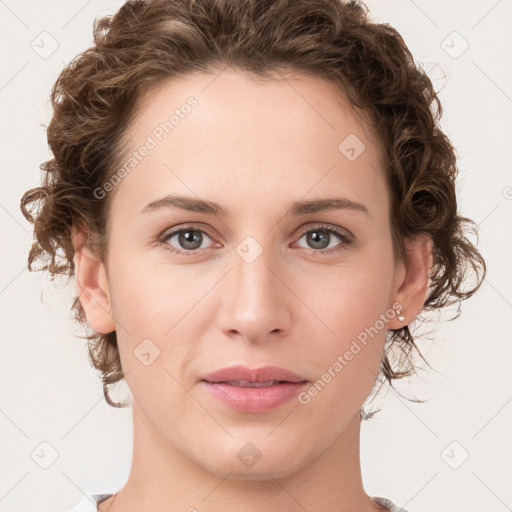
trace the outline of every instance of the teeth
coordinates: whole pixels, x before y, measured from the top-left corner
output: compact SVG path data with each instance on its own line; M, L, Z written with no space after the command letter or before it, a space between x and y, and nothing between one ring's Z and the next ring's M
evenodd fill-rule
M274 380L265 382L254 382L239 380L235 381L229 381L228 383L235 386L244 387L268 387L273 385L281 381Z

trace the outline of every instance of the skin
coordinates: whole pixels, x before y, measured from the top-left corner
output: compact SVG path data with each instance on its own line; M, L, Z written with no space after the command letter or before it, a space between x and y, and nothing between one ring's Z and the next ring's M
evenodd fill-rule
M393 259L389 214L390 200L380 165L380 148L368 129L330 82L300 74L286 80L258 81L228 67L221 73L196 73L161 84L144 105L128 133L130 151L139 147L154 128L193 95L199 103L116 187L109 218L111 231L107 267L80 242L82 234L75 232L77 285L89 325L100 334L116 330L124 373L133 397L134 446L131 473L120 493L100 503L98 510L114 512L169 511L248 512L271 511L381 511L363 489L359 456L360 409L375 383L384 347L386 327L380 330L307 405L294 399L264 414L239 413L211 397L199 382L209 372L239 363L254 368L272 364L288 369L315 383L351 345L352 341L398 301L402 306L403 323L394 316L384 326L394 330L412 321L421 310L428 292L427 279L432 262L430 241L422 235L407 241L408 261L405 266ZM173 192L220 203L230 213L227 217L168 208L140 214L147 204ZM292 201L344 197L364 204L370 214L352 210L335 210L294 217L285 214ZM206 230L191 256L171 254L164 244L186 252L177 235L158 244L158 236L170 228L191 227ZM316 245L306 235L320 223L350 231L354 241L347 245L334 234L325 233L325 246ZM348 134L356 134L366 148L355 161L349 161L337 148ZM133 353L147 337L160 349L160 355L147 367ZM248 235L255 239L263 252L250 264L235 250ZM250 468L241 463L236 453L249 442L255 445L263 457Z

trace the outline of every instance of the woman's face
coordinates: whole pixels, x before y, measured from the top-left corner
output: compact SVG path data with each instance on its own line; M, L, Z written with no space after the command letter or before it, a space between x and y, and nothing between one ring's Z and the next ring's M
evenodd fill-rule
M360 122L336 94L333 86L321 79L303 76L285 81L256 82L230 68L218 75L197 73L162 85L148 100L130 129L128 162L135 157L116 185L110 212L111 231L108 259L108 306L112 306L111 329L116 329L123 369L132 394L137 437L143 430L164 449L181 453L201 467L224 477L231 470L231 478L260 478L284 476L308 464L341 439L343 433L359 419L359 410L373 387L380 364L387 327L399 328L392 307L406 271L393 260L389 215L390 201L379 159L379 151ZM237 409L214 396L203 380L210 373L236 364L254 368L273 365L293 372L308 381L294 398L260 412ZM192 211L159 200L171 195L188 197L190 205L203 201L220 205L216 214L199 207ZM263 456L255 465L243 463L243 454ZM333 208L317 209L314 203L338 199ZM103 325L92 313L87 317L92 327ZM343 201L360 204L349 208Z

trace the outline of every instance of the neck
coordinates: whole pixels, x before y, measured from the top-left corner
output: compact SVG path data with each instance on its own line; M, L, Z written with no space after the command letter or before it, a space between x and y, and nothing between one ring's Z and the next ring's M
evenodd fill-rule
M234 478L232 472L222 475L213 474L197 464L175 447L162 439L134 402L134 442L132 464L128 481L121 491L101 504L100 511L117 512L161 512L187 511L230 512L261 512L263 502L265 510L271 512L295 512L299 511L318 512L328 510L339 512L367 512L381 510L365 493L362 482L359 453L360 431L360 418L359 413L350 421L339 437L316 458L304 461L297 470L276 478L268 471L258 479ZM291 462L294 455L292 450L289 455Z

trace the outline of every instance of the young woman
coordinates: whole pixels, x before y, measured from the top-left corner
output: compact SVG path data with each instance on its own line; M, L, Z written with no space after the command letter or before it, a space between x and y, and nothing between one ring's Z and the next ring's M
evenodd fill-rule
M74 510L99 510L105 512L216 511L399 511L391 500L366 494L362 483L359 450L360 421L369 417L361 406L377 384L413 374L414 337L408 325L421 311L439 309L473 295L485 276L485 261L464 233L469 220L458 215L455 188L457 169L454 148L437 124L442 109L428 76L416 65L402 38L392 26L370 22L364 5L337 0L139 0L126 2L114 16L98 20L94 29L95 45L78 56L60 75L52 91L53 116L47 132L54 158L44 164L44 184L23 194L21 210L34 225L35 240L28 266L44 256L44 270L75 277L78 289L74 309L77 320L90 327L89 348L92 365L102 373L106 401L115 407L107 387L125 378L132 394L134 437L132 468L127 482L117 493L88 496ZM477 286L462 290L469 269L478 274Z

